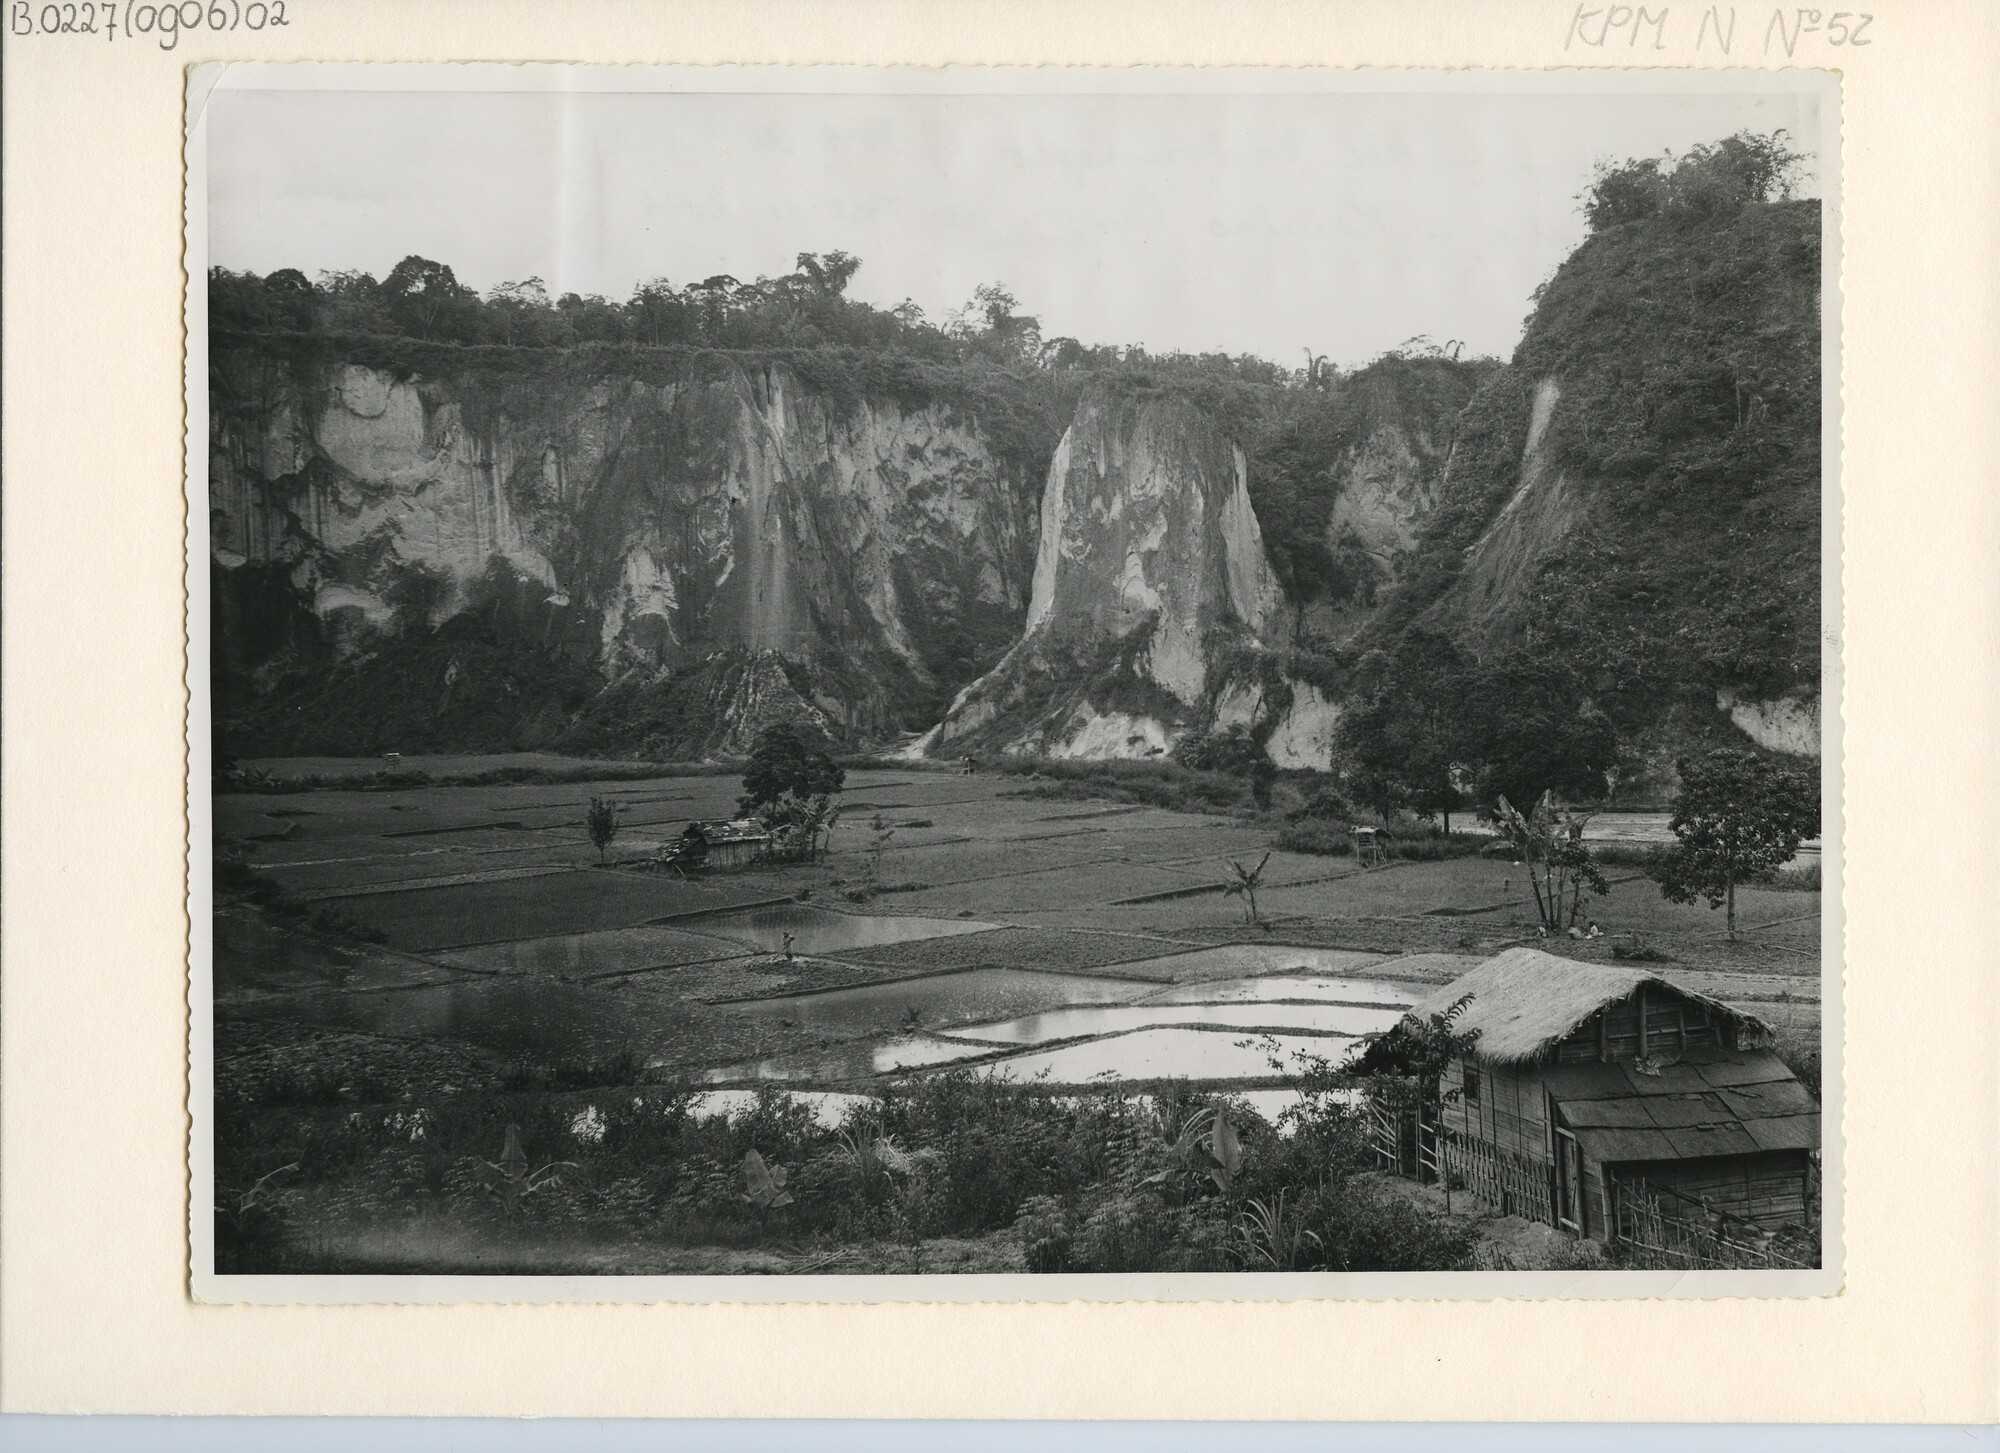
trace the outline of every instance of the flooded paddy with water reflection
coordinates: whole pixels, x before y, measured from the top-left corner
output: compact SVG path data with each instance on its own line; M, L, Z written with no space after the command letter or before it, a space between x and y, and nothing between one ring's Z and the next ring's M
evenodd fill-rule
M704 916L684 925L736 940L768 954L790 950L799 954L825 954L984 931L998 926L989 922L955 919L853 914L794 904L786 904Z
M1076 976L1015 969L981 969L895 980L874 985L801 995L771 996L724 1006L733 1013L773 1018L821 1033L862 1034L885 1025L934 1025L1068 1005L1118 1003L1157 989L1152 981L1123 981L1097 976Z
M1175 1003L1069 1008L988 1024L977 1024L943 1032L951 1037L1036 1045L1056 1040L1121 1033L1156 1026L1212 1026L1220 1028L1283 1027L1336 1035L1355 1036L1384 1031L1395 1024L1402 1011L1328 1003L1262 1002L1229 1004Z

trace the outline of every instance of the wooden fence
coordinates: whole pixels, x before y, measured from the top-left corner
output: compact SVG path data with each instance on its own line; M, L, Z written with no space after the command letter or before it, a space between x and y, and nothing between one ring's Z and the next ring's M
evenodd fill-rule
M1801 1259L1776 1244L1775 1238L1755 1225L1711 1207L1700 1199L1668 1188L1651 1186L1642 1179L1627 1180L1611 1177L1614 1236L1630 1265L1650 1269L1805 1269L1818 1263Z
M1372 1142L1379 1168L1417 1180L1421 1184L1443 1184L1462 1189L1503 1214L1512 1214L1547 1224L1555 1224L1551 1165L1441 1125L1428 1112L1415 1106L1389 1107L1370 1101Z
M1625 1265L1645 1269L1805 1269L1818 1265L1812 1252L1685 1192L1635 1179L1608 1177L1612 1213L1609 1237ZM1557 1225L1553 1165L1437 1124L1429 1111L1411 1103L1392 1106L1368 1101L1372 1142L1379 1168L1422 1182L1461 1188L1496 1210L1548 1225Z
M1446 1129L1441 1138L1443 1162L1455 1182L1496 1210L1546 1224L1556 1224L1552 1178L1553 1170L1547 1161L1536 1160L1487 1141Z
M1436 1123L1424 1109L1415 1103L1388 1104L1372 1098L1366 1102L1370 1119L1371 1139L1379 1169L1427 1183L1437 1178Z

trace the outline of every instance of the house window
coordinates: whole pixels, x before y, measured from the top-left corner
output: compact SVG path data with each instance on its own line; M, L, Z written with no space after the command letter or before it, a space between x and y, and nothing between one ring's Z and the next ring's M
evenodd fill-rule
M1480 1073L1469 1061L1462 1065L1463 1099L1467 1104L1475 1105L1480 1102L1481 1090Z

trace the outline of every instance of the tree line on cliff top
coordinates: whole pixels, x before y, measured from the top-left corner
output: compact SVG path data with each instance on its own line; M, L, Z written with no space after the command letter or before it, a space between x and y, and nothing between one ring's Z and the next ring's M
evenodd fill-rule
M658 347L692 346L744 351L835 346L892 350L935 362L1069 369L1147 359L1144 349L1088 346L1070 337L1044 337L1041 324L1001 282L981 285L964 305L934 322L911 300L886 309L847 296L847 288L863 261L843 251L798 254L793 272L746 281L724 274L676 285L662 276L639 283L625 301L571 292L553 298L541 277L499 283L483 294L459 280L448 264L412 254L379 279L362 271L322 272L316 280L290 267L261 276L214 267L209 274L210 323L213 329L244 332L304 332L403 337L430 343L560 349L592 344ZM1281 382L1287 371L1257 359L1209 355L1204 366L1241 371L1258 382Z

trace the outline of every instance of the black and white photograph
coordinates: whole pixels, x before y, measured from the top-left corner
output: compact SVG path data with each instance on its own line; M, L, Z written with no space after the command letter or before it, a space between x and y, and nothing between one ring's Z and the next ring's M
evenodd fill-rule
M189 113L191 1249L198 1298L274 1301L1793 1296L1840 1290L1839 90L1826 72L453 67L233 66Z

